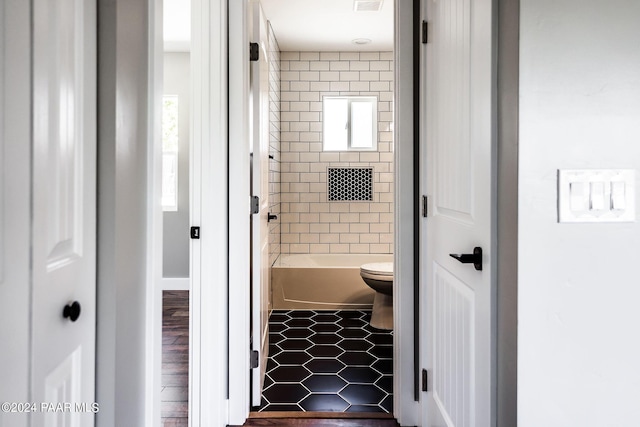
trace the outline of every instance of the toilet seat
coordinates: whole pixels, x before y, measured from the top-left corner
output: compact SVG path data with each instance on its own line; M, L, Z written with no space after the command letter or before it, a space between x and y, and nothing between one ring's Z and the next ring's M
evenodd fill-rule
M362 277L366 277L372 279L383 281L393 281L393 262L384 262L382 263L373 263L363 264L360 268L360 272Z

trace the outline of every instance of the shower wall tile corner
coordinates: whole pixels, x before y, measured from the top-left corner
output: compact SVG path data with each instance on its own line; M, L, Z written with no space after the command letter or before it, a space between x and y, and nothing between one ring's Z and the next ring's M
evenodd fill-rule
M279 84L272 82L272 118L279 117L279 122L272 123L272 150L274 154L272 174L274 180L273 207L278 209L280 240L273 240L273 255L277 250L283 254L302 253L393 253L393 56L392 52L280 52L279 64L275 64L275 51L272 57L272 78L280 77ZM322 152L322 99L324 95L364 95L378 97L378 152ZM374 186L373 202L327 202L327 167L373 167Z
M281 219L281 168L282 164L281 147L280 109L281 95L280 84L281 86L280 49L272 28L270 24L268 25L269 67L269 88L270 142L269 181L269 212L276 215ZM281 252L281 220L270 222L269 227L269 265L273 265Z

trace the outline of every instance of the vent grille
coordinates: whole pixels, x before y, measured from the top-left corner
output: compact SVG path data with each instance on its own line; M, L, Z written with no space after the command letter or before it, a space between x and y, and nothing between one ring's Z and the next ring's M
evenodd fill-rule
M328 168L328 201L373 201L373 167L359 168Z
M378 11L381 9L383 1L381 0L354 0L354 11Z

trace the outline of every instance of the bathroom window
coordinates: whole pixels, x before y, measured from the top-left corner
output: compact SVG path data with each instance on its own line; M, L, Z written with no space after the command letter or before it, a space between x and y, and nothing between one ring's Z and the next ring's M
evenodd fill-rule
M162 204L163 211L177 211L178 207L178 145L179 141L178 130L178 95L163 95L162 118Z
M361 96L324 96L323 101L323 151L372 151L377 149L377 98Z

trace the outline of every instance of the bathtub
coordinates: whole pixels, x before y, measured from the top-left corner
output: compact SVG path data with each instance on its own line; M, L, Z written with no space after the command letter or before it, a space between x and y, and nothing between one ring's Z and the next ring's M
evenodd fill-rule
M281 255L274 264L271 270L272 309L305 309L322 310L345 309L371 309L375 293L361 279L359 269L362 264L376 262L393 262L393 255L389 254L295 254L293 255Z

